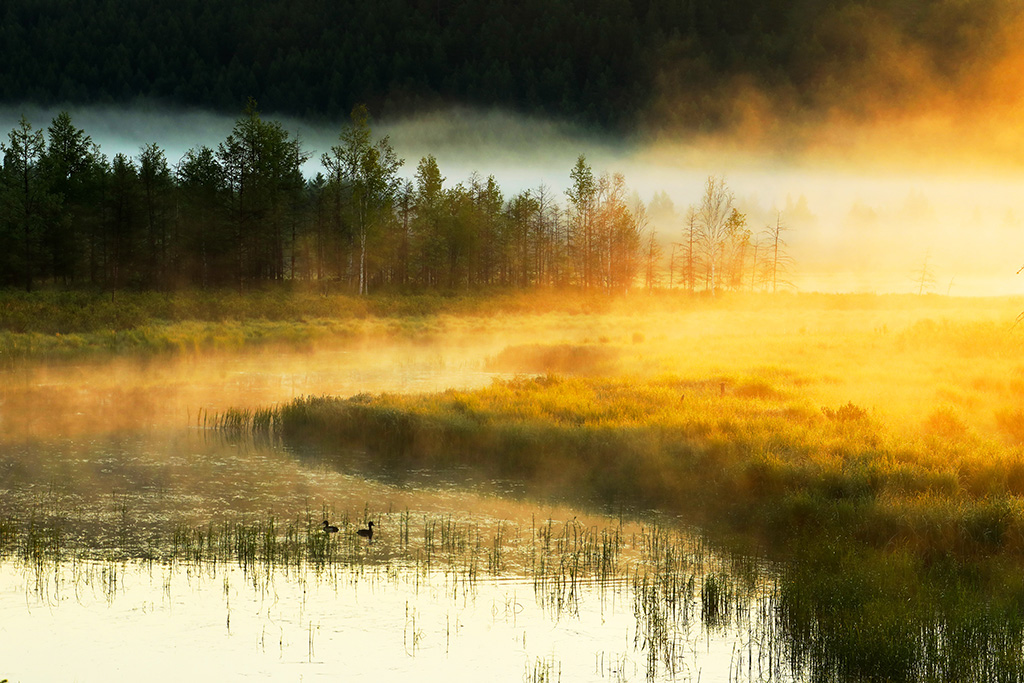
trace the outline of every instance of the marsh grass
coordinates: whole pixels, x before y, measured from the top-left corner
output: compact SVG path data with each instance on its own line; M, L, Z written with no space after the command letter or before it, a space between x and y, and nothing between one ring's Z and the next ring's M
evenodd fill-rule
M191 290L168 292L39 290L31 293L9 289L0 291L0 364L7 365L34 359L52 360L121 355L184 354L202 352L225 352L279 345L304 349L320 343L334 344L385 339L424 343L448 337L454 329L463 333L489 330L502 315L533 317L547 312L575 316L603 313L620 305L606 296L570 292L519 292L394 294L386 292L364 297L297 287L268 287L241 293L236 290Z
M607 510L662 510L701 525L716 537L783 561L768 589L741 567L722 567L647 533L643 559L625 559L637 544L565 523L484 529L451 517L392 516L372 548L315 534L317 520L243 522L182 530L182 556L262 567L287 560L312 567L366 569L394 559L420 573L451 571L463 586L520 567L533 579L538 599L554 614L572 614L584 586L630 587L649 668L679 671L690 634L698 629L746 628L757 647L741 655L748 671L794 671L818 681L1021 680L1020 561L1024 554L1024 419L1024 336L1010 328L1022 302L859 296L788 295L710 300L669 297L617 301L538 299L530 309L524 299L416 299L308 302L272 295L235 321L231 315L198 323L144 314L124 327L69 333L101 336L67 341L43 331L6 332L17 345L67 344L81 354L111 333L115 352L150 345L144 323L163 329L191 326L180 349L271 343L276 338L300 346L318 335L446 341L543 324L548 338L538 346L518 336L504 356L535 376L497 382L487 389L412 396L307 397L269 409L228 411L214 419L225 433L280 440L296 453L308 447L330 454L355 446L382 470L428 469L523 481L530 496L564 498ZM64 558L75 544L63 522L41 519L30 534L26 519L0 523L0 544L26 558ZM564 362L576 349L586 349L578 363ZM491 306L508 317L486 317Z
M254 591L272 591L275 576L305 581L308 573L327 583L399 582L421 588L436 582L456 603L474 595L479 582L521 575L532 583L535 599L553 621L578 618L581 602L614 596L633 606L633 646L642 657L648 680L685 676L695 647L710 633L739 633L729 680L958 681L1024 681L1024 620L1018 607L1024 603L1024 570L995 560L966 575L953 559L929 564L907 552L860 551L840 543L800 546L791 562L767 563L749 554L724 551L704 537L662 522L626 528L618 518L595 524L537 518L525 524L399 511L372 511L368 506L354 514L307 511L294 519L250 518L195 525L173 522L153 551L129 557L114 547L94 558L95 543L62 535L62 527L81 523L71 514L0 519L0 560L21 562L39 576L35 590L45 591L57 564L81 563L72 580L96 584L112 602L130 562L149 562L215 577L224 565L239 566ZM527 664L527 674L555 681L560 673L557 658ZM407 615L405 635L411 657L419 646L419 616L414 610ZM380 532L371 545L353 533L369 516L379 521ZM327 515L341 528L338 534L324 534L320 523ZM986 572L1005 588L993 594ZM100 560L99 570L81 561Z
M773 589L741 567L709 567L691 550L674 557L678 544L662 545L656 532L645 537L645 561L633 564L629 576L638 627L636 645L646 653L648 669L679 673L694 630L748 629L755 648L735 655L751 671L782 679L781 671L821 681L1024 681L1023 573L1016 567L1024 556L1024 461L1018 448L982 436L959 408L941 404L901 429L877 411L850 400L820 406L808 400L800 376L774 372L752 377L720 375L702 380L668 376L633 378L541 376L499 381L483 390L414 396L307 397L277 408L273 435L296 448L315 442L324 452L353 446L365 449L384 468L470 468L486 477L521 478L532 495L562 497L608 509L657 509L696 520L715 534L783 561ZM592 538L570 552L533 556L535 591L552 610L572 614L582 576L600 576L598 557L615 567L618 555ZM534 530L540 548L554 548L574 530L539 527Z
M164 535L142 552L142 544L130 536L136 529L96 531L106 538L124 539L124 543L99 550L95 539L67 537L61 533L63 526L83 523L72 514L56 513L0 518L0 560L15 560L43 577L61 562L99 561L103 564L111 597L116 594L118 567L127 562L155 563L211 574L225 565L239 566L255 590L266 590L275 573L300 576L309 571L334 581L368 575L378 580L395 580L401 570L417 576L416 585L440 574L449 588L472 595L479 581L520 576L531 582L537 602L553 620L578 616L581 600L631 589L636 593L637 616L645 620L644 647L664 651L664 642L676 641L676 633L650 626L648 622L669 623L662 614L693 614L693 587L712 557L708 543L658 525L624 530L621 520L609 519L602 525L586 525L577 520L532 520L526 527L501 520L485 525L474 519L459 520L449 515L417 515L409 511L373 513L367 506L359 515L306 512L290 521L272 517L228 520L204 524L170 523ZM378 521L373 542L368 542L354 533L370 516ZM336 534L323 533L320 520L329 516L340 529Z
M542 658L536 658L531 665L527 665L523 678L524 683L558 683L562 680L561 673L561 664L553 656Z
M327 452L353 447L366 448L382 467L472 468L479 476L521 479L538 496L561 496L610 509L661 509L773 543L809 536L835 535L879 547L905 547L919 553L951 553L965 559L1003 553L1024 554L1024 464L1019 453L969 439L960 417L941 409L928 418L932 433L913 438L889 429L852 402L817 411L788 387L773 391L744 380L697 382L671 377L644 380L547 376L498 381L485 390L417 396L305 397L267 411L228 411L217 419L227 432L251 431L301 448L312 443Z

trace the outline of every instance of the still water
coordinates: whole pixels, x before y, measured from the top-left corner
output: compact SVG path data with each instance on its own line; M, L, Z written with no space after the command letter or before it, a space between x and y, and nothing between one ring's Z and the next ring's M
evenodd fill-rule
M489 348L460 349L448 356L410 346L388 352L348 350L18 369L5 374L1 391L0 520L0 677L15 681L76 680L306 680L687 681L792 680L772 636L772 573L754 561L737 569L736 560L720 557L677 521L579 510L557 502L531 500L511 483L466 480L427 472L380 473L362 453L293 453L278 445L228 441L205 428L204 415L229 407L263 406L306 394L428 390L485 385L493 377L481 369ZM372 519L376 532L371 543L353 533ZM325 517L342 528L329 538L318 527ZM256 538L248 555L243 540Z

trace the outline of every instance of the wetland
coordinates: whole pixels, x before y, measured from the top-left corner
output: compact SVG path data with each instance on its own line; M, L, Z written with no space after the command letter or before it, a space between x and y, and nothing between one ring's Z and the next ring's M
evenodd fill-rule
M864 681L1017 680L1024 678L1024 601L1021 427L1020 300L850 295L787 295L544 300L446 303L414 316L393 309L327 318L284 319L205 324L195 343L153 344L195 333L182 322L157 322L115 350L83 335L76 351L37 344L26 352L25 336L8 335L0 394L0 611L3 677L15 681L73 677L77 680L206 678L438 680L490 677L500 680ZM372 542L354 532L374 521ZM274 335L237 333L274 325ZM324 519L339 527L337 535L322 532Z

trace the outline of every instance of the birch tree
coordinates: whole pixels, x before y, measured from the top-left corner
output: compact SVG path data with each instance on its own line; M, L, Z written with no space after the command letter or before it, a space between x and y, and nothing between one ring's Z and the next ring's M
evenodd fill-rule
M709 176L706 181L703 195L694 215L694 222L696 233L696 242L703 258L706 270L705 288L713 294L716 290L719 274L727 239L733 226L730 222L734 209L734 196L721 177Z
M329 174L329 181L336 184L334 190L338 193L340 210L343 203L352 227L353 236L358 244L358 294L367 294L367 257L369 240L391 216L393 205L402 183L397 173L405 161L397 157L387 135L373 143L368 111L365 105L358 105L352 110L350 125L339 135L339 143L322 156L322 161Z

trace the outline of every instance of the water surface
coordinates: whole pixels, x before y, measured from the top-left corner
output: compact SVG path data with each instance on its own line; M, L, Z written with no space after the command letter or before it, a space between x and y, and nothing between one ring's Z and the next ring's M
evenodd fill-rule
M719 616L702 613L702 586L709 572L725 580L728 564L677 522L580 510L556 501L531 500L509 482L462 481L457 473L376 473L366 453L297 454L275 444L226 439L209 428L209 415L225 408L265 406L309 394L349 395L369 391L429 391L490 383L483 360L494 348L459 348L448 354L411 346L368 350L350 349L50 366L34 365L7 371L0 392L3 448L0 452L0 517L6 519L0 564L0 674L13 681L142 679L405 680L741 680L766 672L771 624L760 606L773 589L770 578L754 573L734 587ZM274 539L293 538L298 555L266 555L266 530L272 522ZM318 529L322 517L342 526L342 532L328 540ZM378 530L371 544L353 533L371 519ZM240 539L259 536L261 545L248 556Z

